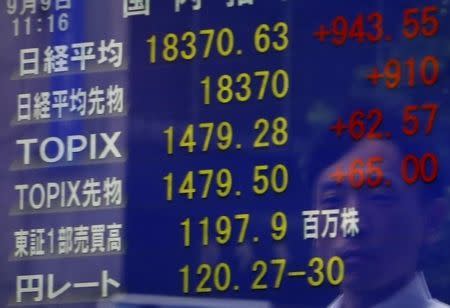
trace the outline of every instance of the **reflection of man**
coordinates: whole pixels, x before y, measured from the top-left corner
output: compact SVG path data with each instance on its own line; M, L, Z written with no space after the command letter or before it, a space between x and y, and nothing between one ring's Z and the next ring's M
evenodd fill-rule
M341 287L342 294L328 306L332 308L403 307L449 307L431 297L422 273L418 269L419 259L423 247L430 243L436 234L436 225L441 216L442 200L429 196L424 192L431 187L420 184L409 186L402 180L400 172L401 162L404 154L400 146L388 141L362 141L348 148L320 169L314 187L314 204L317 209L356 208L359 215L359 233L354 237L322 238L316 242L317 253L325 258L340 256L345 263L345 277ZM383 157L382 169L385 177L391 181L391 185L383 185L378 188L369 188L353 189L346 180L340 185L330 178L338 167L348 168L356 158L366 162L372 157Z

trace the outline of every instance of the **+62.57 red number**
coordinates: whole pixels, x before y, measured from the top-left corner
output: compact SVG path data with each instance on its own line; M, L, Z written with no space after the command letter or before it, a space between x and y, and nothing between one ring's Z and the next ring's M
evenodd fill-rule
M348 132L349 136L355 141L359 141L363 139L392 139L392 132L381 132L380 129L384 120L383 112L380 109L376 108L367 111L359 110L352 113L348 121L346 123L341 116L336 123L329 128L333 132L340 138L343 134ZM425 122L423 118L426 117L422 114L428 114L425 127L423 129L425 135L430 135L433 130L438 113L439 105L435 103L427 103L429 104L417 105L409 105L404 108L402 123L402 132L407 136L416 136L421 130L421 122Z

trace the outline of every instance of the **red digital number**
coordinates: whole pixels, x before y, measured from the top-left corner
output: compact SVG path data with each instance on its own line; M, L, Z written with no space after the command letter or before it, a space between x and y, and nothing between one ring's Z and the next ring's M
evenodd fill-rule
M363 160L357 159L351 164L349 169L348 176L349 183L352 188L359 189L366 185L371 188L379 187L383 183L384 175L382 169L380 165L384 160L380 157L373 157L368 159L367 164Z
M358 141L365 137L369 139L382 139L382 134L375 131L379 128L383 121L383 112L379 109L373 109L368 112L367 116L361 111L357 111L353 113L350 119L349 127L349 131L350 135L354 140ZM366 124L364 121L365 119L370 120L374 120L367 133Z
M348 130L350 135L353 140L358 141L364 138L373 139L383 139L383 134L377 131L380 127L383 121L383 112L379 109L370 109L367 114L364 112L359 110L353 113L350 118L348 126L344 123L343 124L342 118L339 118L338 122L331 127L330 128L331 131L335 132L338 137L341 137L344 132Z
M431 37L436 35L439 31L440 23L438 19L435 15L437 14L439 10L436 6L429 6L421 10L418 8L411 8L404 11L403 30L403 34L407 39L411 40L417 38L421 34L425 37Z
M432 183L437 179L439 166L438 159L436 155L437 154L427 153L421 158L418 158L417 156L410 154L405 157L402 162L401 171L402 177L405 183L409 185L413 185L420 180L425 183Z
M358 15L353 24L350 30L349 34L349 38L356 40L358 43L362 43L365 41L366 33L365 35L364 22L364 16L362 15Z
M384 177L383 171L381 165L383 162L383 158L379 157L371 157L366 162L361 159L355 159L349 166L347 174L348 182L352 188L359 189L366 185L370 188L374 188L378 187L383 183ZM345 177L344 172L340 169L338 169L335 174L330 176L338 182L338 183L342 183Z
M418 105L412 105L405 107L403 115L403 133L408 136L412 136L416 135L419 131L420 121L419 117L415 113L421 111L425 111L429 112L429 116L427 125L425 129L425 135L429 135L432 132L439 108L438 104L432 104L425 104L420 106Z
M331 31L333 35L332 43L337 46L341 46L345 44L347 40L349 29L349 24L347 20L344 16L338 16L333 20L332 24Z
M342 46L346 44L348 40L354 40L361 44L367 41L374 43L378 42L385 38L384 35L384 19L382 14L377 11L366 16L362 14L357 15L354 21L349 21L349 19L344 16L338 16L332 20L329 30L328 30L326 25L322 24L314 34L314 36L321 42L325 42L328 37L331 37L331 43L337 46ZM387 40L392 40L390 36Z
M420 62L420 67L417 67L416 59L412 58L408 59L403 65L401 61L397 59L390 59L386 64L382 74L375 68L371 74L369 74L368 79L371 80L373 85L377 85L380 79L385 79L385 84L388 89L395 89L399 87L403 79L407 79L407 83L409 87L415 87L417 84L417 80L416 71L419 70L421 82L426 86L432 86L436 84L439 78L440 70L439 60L433 56L425 56Z
M374 13L369 15L368 17L368 21L375 31L374 35L373 33L367 32L367 38L370 42L374 43L378 42L382 40L384 36L383 20L383 16L380 12L376 12Z

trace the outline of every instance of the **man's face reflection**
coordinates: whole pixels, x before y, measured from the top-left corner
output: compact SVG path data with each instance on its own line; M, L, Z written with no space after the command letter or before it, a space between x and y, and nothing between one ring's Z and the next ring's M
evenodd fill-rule
M421 202L417 188L407 186L401 178L400 170L402 155L393 143L380 141L365 141L357 144L342 157L337 157L336 162L321 173L315 186L314 197L315 207L319 209L354 208L359 212L359 234L354 237L343 237L339 231L336 239L321 239L317 241L317 252L322 257L341 256L346 266L343 289L366 291L385 288L403 283L412 277L416 270L420 249L424 240L425 219L422 210ZM351 187L346 180L340 186L333 180L331 176L339 166L346 171L356 158L366 162L372 157L381 157L385 161L381 164L385 178L391 181L390 187L383 185L378 188L363 188L358 190Z

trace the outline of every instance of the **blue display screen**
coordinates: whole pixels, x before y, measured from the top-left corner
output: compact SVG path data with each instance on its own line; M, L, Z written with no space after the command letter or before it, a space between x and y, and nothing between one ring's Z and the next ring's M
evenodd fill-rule
M450 302L449 138L450 38L449 1L399 1L206 0L5 0L0 7L0 90L3 108L0 114L0 188L3 204L0 208L0 306L127 307L442 307Z

